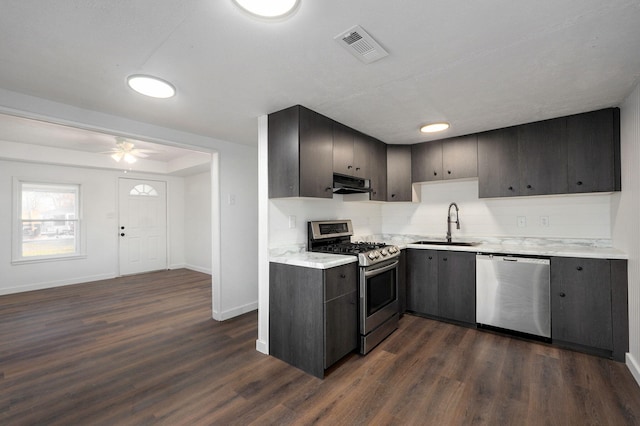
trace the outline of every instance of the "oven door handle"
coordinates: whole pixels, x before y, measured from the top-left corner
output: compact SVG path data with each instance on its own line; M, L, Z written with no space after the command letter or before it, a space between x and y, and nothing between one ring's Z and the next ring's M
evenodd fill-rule
M389 265L377 269L366 271L364 275L365 275L366 278L383 273L390 270L396 268L400 262L397 260L395 261Z

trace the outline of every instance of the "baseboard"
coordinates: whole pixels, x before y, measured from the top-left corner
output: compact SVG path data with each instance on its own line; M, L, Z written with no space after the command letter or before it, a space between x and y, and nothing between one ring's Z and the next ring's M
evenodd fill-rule
M117 277L117 275L112 273L104 274L79 277L68 280L60 280L45 282L31 284L19 287L1 288L0 291L0 295L4 295L32 291L64 286L84 283L88 282L112 279Z
M259 339L257 339L256 342L256 349L257 351L268 355L269 353L268 347L268 343Z
M223 321L258 309L258 302L256 301L251 303L231 309L224 311L220 313L220 320Z
M626 364L632 374L639 386L640 384L640 365L635 358L631 353L627 353L626 356Z
M212 276L212 272L211 268L206 268L194 265L188 264L186 264L181 266L181 268L184 268L198 272L204 273Z

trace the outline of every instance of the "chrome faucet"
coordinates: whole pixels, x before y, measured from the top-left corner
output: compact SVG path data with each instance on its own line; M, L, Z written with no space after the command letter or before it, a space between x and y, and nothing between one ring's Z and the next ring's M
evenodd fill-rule
M459 213L459 209L456 203L452 202L449 206L448 210L447 219L447 232L446 236L447 242L451 242L452 240L451 229L451 224L454 223L451 219L451 208L455 206L456 216L455 222L456 224L456 229L460 229Z

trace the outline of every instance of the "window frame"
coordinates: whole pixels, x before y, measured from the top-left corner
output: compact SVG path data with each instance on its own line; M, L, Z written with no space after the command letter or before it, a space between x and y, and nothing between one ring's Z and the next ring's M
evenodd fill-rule
M75 182L71 182L43 179L32 179L13 177L13 195L12 199L13 207L12 236L12 264L36 263L66 260L81 259L86 258L85 247L85 229L83 217L83 192L82 184ZM22 217L22 204L23 192L25 185L35 185L55 191L56 187L74 189L76 194L75 219L64 219L65 222L74 221L75 223L74 233L75 239L75 252L66 254L56 254L33 256L23 256L23 228L24 220Z

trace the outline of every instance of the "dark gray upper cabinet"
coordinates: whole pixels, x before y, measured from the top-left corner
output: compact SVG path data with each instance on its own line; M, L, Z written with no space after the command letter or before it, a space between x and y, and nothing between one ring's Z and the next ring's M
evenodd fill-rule
M411 145L387 145L387 201L412 201L412 178L411 174L412 166Z
M354 175L355 170L353 166L354 162L354 131L350 128L338 122L333 121L333 172L346 175Z
M519 165L517 131L516 126L478 134L478 165L479 187L479 197L507 197L520 195Z
M601 110L567 117L568 179L568 188L571 193L616 191L621 189L620 178L620 163L619 108L610 108Z
M333 174L333 121L308 109L298 105L269 115L268 120L268 152L269 198L292 197L303 197L332 198Z
M412 182L422 182L473 177L478 177L477 162L477 135L462 136L417 144L412 146Z
M354 173L351 175L358 177L367 179L371 177L371 159L372 157L371 152L374 148L376 140L368 136L354 130L353 129L354 135L353 160L354 164Z
M478 160L479 194L480 198L591 192L614 191L620 190L620 166L619 111L616 107L604 110L548 120L481 133L478 137Z
M370 199L378 201L387 201L387 172L387 144L373 138L369 138L370 154L370 158L369 162L370 166L369 178L372 191L370 194Z
M469 135L441 140L442 146L442 163L443 179L454 179L474 177L478 177L477 158L477 134Z
M551 274L552 339L598 349L613 350L610 261L604 259L559 258L553 257L550 268Z
M426 142L412 145L411 156L411 164L412 182L425 182L439 180L443 180L442 167L442 144L437 140L432 142Z
M517 127L517 134L519 154L520 186L520 195L534 195L567 193L567 159L566 122L565 118L559 118L522 125Z

